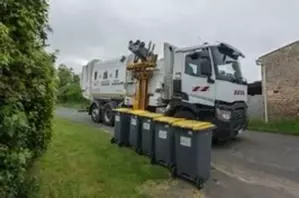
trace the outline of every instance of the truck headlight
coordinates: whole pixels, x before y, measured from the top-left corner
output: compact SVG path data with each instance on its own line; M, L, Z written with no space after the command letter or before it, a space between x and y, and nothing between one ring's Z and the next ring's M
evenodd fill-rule
M216 115L218 119L222 120L227 121L231 119L231 111L225 110L221 110L217 108L216 111Z

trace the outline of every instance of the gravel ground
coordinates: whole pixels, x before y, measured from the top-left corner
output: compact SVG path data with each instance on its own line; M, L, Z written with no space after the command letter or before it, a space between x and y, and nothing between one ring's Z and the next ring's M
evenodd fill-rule
M299 198L299 137L281 135L249 131L246 131L237 139L228 144L220 146L213 146L212 153L212 158L213 168L210 179L205 185L201 193L197 193L192 185L182 181L177 182L169 184L168 188L170 193L163 194L167 197L195 197L218 198L264 198L268 197L275 198ZM55 111L57 115L71 120L75 122L80 122L104 129L109 133L113 133L113 128L94 123L90 119L86 112L78 112L77 110L65 108L59 108ZM160 185L157 189L161 189Z

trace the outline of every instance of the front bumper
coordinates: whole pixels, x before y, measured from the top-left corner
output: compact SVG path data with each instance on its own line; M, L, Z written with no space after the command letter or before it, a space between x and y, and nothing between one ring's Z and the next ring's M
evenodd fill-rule
M214 123L217 127L213 132L213 137L219 139L228 139L236 136L237 134L238 136L238 132L240 129L245 130L247 127L247 121L243 119L237 120L232 120L228 122L225 122L217 119L217 120L214 121Z
M213 131L213 137L217 139L228 139L232 138L236 136L240 130L244 130L247 129L248 122L247 115L247 107L238 106L236 107L232 106L234 107L230 107L224 108L231 111L231 119L228 121L224 121L216 118L213 123L218 127Z

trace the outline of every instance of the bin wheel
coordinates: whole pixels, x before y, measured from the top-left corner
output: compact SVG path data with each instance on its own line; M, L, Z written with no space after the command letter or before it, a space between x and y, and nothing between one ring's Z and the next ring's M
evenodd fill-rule
M130 144L129 143L125 143L124 146L126 147L130 147Z
M110 143L112 144L116 143L116 141L114 137L112 139L111 137Z
M153 155L152 157L151 155L150 162L152 165L156 164L156 161Z
M124 146L124 143L123 142L119 142L118 145L120 147Z
M174 166L172 166L171 169L171 176L172 178L176 178L177 174L177 168Z
M136 148L135 150L137 154L141 155L142 152L140 148Z
M203 184L204 184L201 179L198 178L196 181L196 186L199 190L203 188Z

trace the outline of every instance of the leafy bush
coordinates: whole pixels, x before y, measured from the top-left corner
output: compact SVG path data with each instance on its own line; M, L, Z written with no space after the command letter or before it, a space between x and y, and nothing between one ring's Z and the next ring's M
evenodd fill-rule
M59 92L58 96L59 102L66 103L78 102L82 102L84 101L84 97L83 99L80 86L78 83L71 83L65 86L60 89L59 88Z
M59 65L57 73L59 81L58 86L58 93L57 98L59 103L64 103L62 104L71 103L80 103L84 104L88 102L87 101L82 95L82 91L80 85L80 80L79 76L74 73L72 68L68 68L66 65L62 64L60 65Z
M25 183L26 171L35 158L41 154L46 148L51 137L52 125L52 117L55 98L55 72L53 64L54 55L47 53L44 48L47 37L46 33L49 28L47 24L47 14L48 4L46 0L25 1L21 0L0 0L1 19L0 26L0 133L0 198L10 197L25 196L20 194Z

